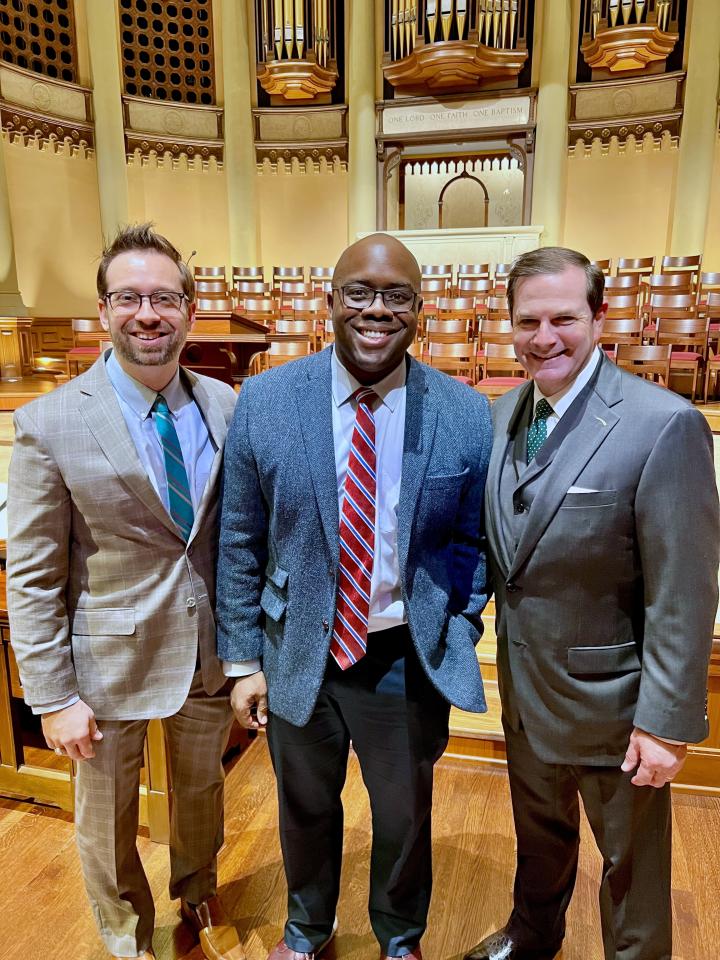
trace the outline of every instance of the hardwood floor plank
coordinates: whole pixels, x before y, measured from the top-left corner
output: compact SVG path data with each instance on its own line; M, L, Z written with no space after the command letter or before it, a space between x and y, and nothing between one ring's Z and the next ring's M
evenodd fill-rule
M429 929L422 946L427 960L460 960L465 950L503 922L510 909L515 847L506 774L459 761L444 760L437 766L434 827L435 883ZM0 960L59 957L75 960L104 960L107 956L96 933L86 900L69 815L47 808L0 799L0 871L6 901L0 917ZM286 895L277 830L275 784L264 738L260 738L233 765L228 774L226 797L226 842L219 859L220 892L245 941L249 960L263 960L282 934ZM679 795L674 804L673 910L675 925L675 960L715 960L720 933L717 905L720 895L720 799ZM346 837L339 918L340 932L326 960L376 960L379 952L367 918L370 811L356 759L351 757L345 793ZM601 864L585 819L576 891L568 915L568 933L561 960L602 960L596 888ZM137 843L155 898L157 911L154 944L158 960L202 960L202 954L167 895L168 848L150 842L144 830Z

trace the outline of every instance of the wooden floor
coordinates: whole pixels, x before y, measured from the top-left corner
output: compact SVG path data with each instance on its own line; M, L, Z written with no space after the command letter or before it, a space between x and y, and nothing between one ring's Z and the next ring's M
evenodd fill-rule
M434 829L435 885L429 929L422 943L426 960L453 960L503 921L509 911L514 852L506 774L479 770L466 762L443 760L437 768ZM49 809L0 799L0 878L3 900L0 912L0 959L8 960L103 960L106 956L86 904L69 816ZM220 858L220 892L246 943L249 960L263 960L283 932L285 891L276 826L274 782L264 740L258 740L236 763L228 775L226 797L226 843ZM720 799L682 796L675 798L673 901L677 960L717 960L720 937ZM369 841L369 810L356 762L352 758L345 795L346 841L338 936L327 960L376 960L379 950L370 930L366 912ZM577 888L568 917L568 934L561 960L601 960L596 893L599 860L584 823L584 839ZM178 919L175 905L167 897L167 849L141 837L139 847L158 904L154 945L159 960L202 960L202 954Z

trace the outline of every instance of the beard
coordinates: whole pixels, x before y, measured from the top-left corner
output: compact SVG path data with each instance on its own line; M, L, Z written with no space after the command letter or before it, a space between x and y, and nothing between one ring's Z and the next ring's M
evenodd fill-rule
M182 329L158 330L166 335L159 342L151 341L140 342L136 337L121 330L114 330L111 335L113 346L119 356L129 363L141 366L164 366L177 360L181 352L185 342L188 330L188 323Z

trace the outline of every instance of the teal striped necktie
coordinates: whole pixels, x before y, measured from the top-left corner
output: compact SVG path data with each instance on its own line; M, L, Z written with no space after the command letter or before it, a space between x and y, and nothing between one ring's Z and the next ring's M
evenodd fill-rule
M187 474L177 433L173 424L168 405L162 394L158 394L152 408L156 429L163 449L168 490L170 513L186 543L189 538L194 523L194 513Z

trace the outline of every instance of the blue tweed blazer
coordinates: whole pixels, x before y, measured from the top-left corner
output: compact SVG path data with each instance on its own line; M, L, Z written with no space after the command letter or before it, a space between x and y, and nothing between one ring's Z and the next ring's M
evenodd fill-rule
M218 656L231 661L260 658L267 679L270 711L302 727L311 716L325 672L335 612L339 550L339 512L332 421L331 349L287 364L244 382L226 443L217 586L217 626ZM486 708L475 648L482 629L480 615L487 601L483 496L493 431L487 401L465 385L408 357L406 415L400 501L398 511L398 547L403 597L413 644L430 681L447 700L465 710L483 712Z

